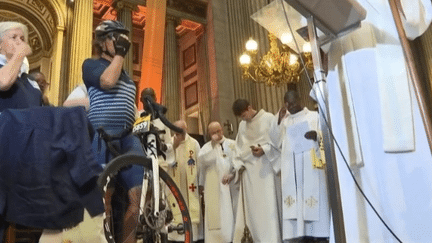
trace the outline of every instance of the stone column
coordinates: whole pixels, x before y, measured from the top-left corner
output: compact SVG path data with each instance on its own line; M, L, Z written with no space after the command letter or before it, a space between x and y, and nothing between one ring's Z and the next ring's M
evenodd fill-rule
M236 69L240 70L236 62L231 58L236 53L231 52L233 46L231 42L232 36L230 31L234 30L232 21L237 19L229 17L234 16L242 16L237 13L228 12L228 1L218 1L214 0L209 2L209 8L207 18L208 22L205 29L207 38L208 48L207 47L209 66L210 92L212 100L212 112L211 119L219 121L223 124L228 120L232 124L238 124L231 108L236 96L235 96L239 81L235 80L233 74ZM237 28L237 33L241 33L245 29ZM229 135L226 129L224 129L226 137ZM239 97L240 98L249 98L244 96Z
M82 65L84 60L91 57L92 49L92 42L93 20L93 1L85 0L77 0L74 2L73 19L72 36L70 48L71 48L69 70L68 78L69 82L67 93L74 89L77 85L83 82L82 77Z
M61 92L60 91L61 83L60 85L61 70L62 64L63 44L65 27L61 26L58 26L57 29L56 39L54 43L54 53L52 57L52 61L51 66L52 64L50 79L49 78L50 85L49 90L47 95L50 102L56 106L61 104L59 98Z
M177 18L167 15L166 24L165 40L164 67L164 89L163 91L165 103L164 105L168 108L167 114L167 118L171 121L177 121L180 117L180 103L179 67L178 46L177 42L176 27L180 21Z
M133 42L133 35L132 16L132 12L134 11L138 11L137 6L140 1L136 0L116 0L113 5L117 11L118 13L118 17L117 19L124 24L126 28L130 31L128 36L130 41ZM131 46L128 53L125 57L123 69L124 67L124 71L125 69L131 78L133 75L133 45L131 45Z
M141 79L138 86L138 90L142 90L143 88L150 87L154 89L158 101L160 101L162 94L162 88L164 57L164 47L166 16L166 0L146 0L146 23L142 59ZM137 105L139 109L143 108L141 103Z

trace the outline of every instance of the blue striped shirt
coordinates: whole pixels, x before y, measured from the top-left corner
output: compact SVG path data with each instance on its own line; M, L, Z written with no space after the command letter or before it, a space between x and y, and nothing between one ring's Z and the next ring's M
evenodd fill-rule
M110 62L108 60L102 59L88 59L84 61L82 69L83 69L83 79L88 91L90 102L90 107L88 117L94 128L102 127L107 128L115 128L113 129L130 127L133 125L135 118L135 105L136 87L134 83L124 71L122 71L118 82L112 89L105 90L100 87L100 78L105 69L109 66Z

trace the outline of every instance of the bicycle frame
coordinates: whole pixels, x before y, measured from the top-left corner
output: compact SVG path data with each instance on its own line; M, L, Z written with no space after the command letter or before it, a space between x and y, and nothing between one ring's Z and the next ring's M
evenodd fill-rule
M192 243L192 227L187 205L179 189L167 172L159 168L159 160L158 155L165 150L161 148L161 143L158 132L151 128L153 119L159 118L167 127L176 132L182 133L183 131L169 122L164 116L166 108L156 103L152 99L145 98L151 110L147 116L141 117L135 122L132 133L139 137L144 149L146 156L142 156L133 154L126 154L115 156L106 166L103 173L99 176L98 183L99 188L104 195L112 178L116 177L119 172L131 165L144 166L144 171L141 195L139 205L140 210L138 218L137 237L141 237L147 233L155 236L154 241L159 242L162 235L174 231L185 235L185 242ZM181 214L181 220L176 226L171 223L173 219L171 204L170 200L175 200L176 204ZM114 243L115 225L107 223L104 224L106 235L108 242ZM107 142L107 147L112 148L109 145L110 137L104 138ZM109 220L113 220L112 216ZM164 185L168 186L165 189Z
M153 195L155 199L160 197L159 196L160 191L159 180L159 165L157 156L156 145L156 136L153 134L148 134L147 137L147 145L145 151L148 157L151 158L152 162L153 186ZM147 184L145 180L143 180L142 191L141 198L140 207L143 208L145 201L145 193L143 193L147 191ZM159 217L160 216L159 209L159 200L154 200L154 211L153 213L155 217Z
M141 117L136 121L133 129L133 133L137 134L141 134L141 141L143 145L147 157L151 159L152 165L152 176L153 198L155 199L152 206L153 211L152 213L155 218L160 218L160 203L159 199L161 195L160 187L159 180L160 182L159 170L158 147L158 136L157 132L151 130L152 122L156 117L161 119L163 123L173 130L180 130L171 124L163 115L163 107L147 99L149 109L152 111L146 116ZM143 208L146 203L146 194L148 187L148 180L144 177L142 185L142 191L141 195L140 208ZM167 226L163 226L160 232L168 233L169 229Z

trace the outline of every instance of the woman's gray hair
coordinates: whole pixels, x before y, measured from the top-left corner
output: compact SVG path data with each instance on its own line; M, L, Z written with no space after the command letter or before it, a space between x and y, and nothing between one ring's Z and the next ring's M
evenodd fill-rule
M17 22L7 21L5 22L0 22L0 44L2 41L3 37L6 32L12 29L15 29L20 28L23 32L25 40L25 42L29 43L28 42L28 28L24 24Z

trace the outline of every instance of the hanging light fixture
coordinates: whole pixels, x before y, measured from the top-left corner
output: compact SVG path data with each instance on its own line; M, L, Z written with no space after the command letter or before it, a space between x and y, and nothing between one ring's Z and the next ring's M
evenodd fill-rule
M293 39L291 34L287 33L281 36L281 47L279 47L276 35L270 34L268 36L270 49L264 56L259 59L257 58L258 44L255 40L249 39L246 43L245 47L246 51L241 55L239 60L243 71L243 79L248 80L252 80L258 83L264 83L269 86L293 83L298 83L300 79L300 76L305 69L313 69L312 60L310 50L310 44L306 43L303 48L302 57L305 63L305 67L302 67L299 61L300 59L299 54L292 50L288 45Z

